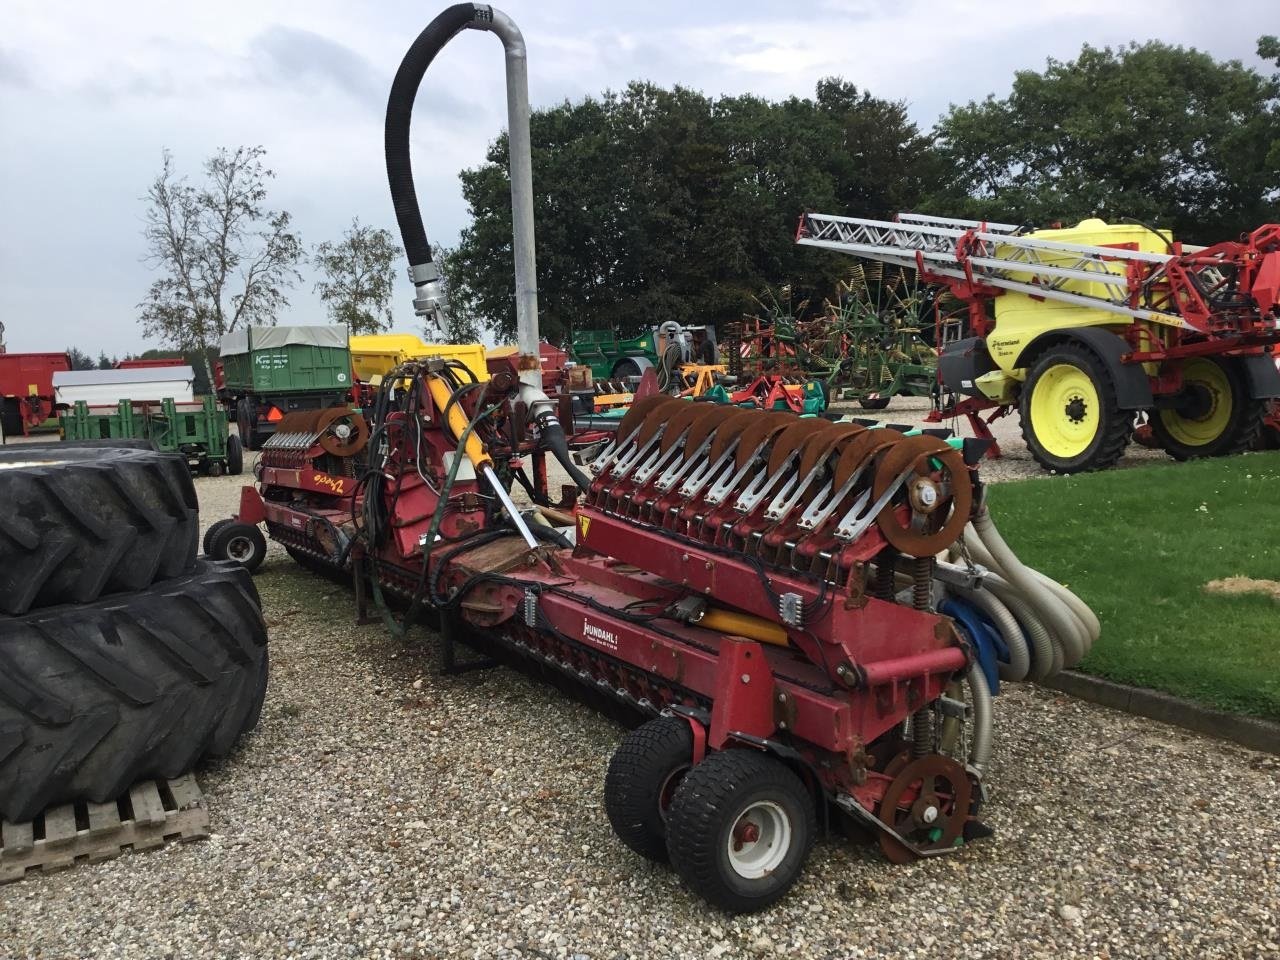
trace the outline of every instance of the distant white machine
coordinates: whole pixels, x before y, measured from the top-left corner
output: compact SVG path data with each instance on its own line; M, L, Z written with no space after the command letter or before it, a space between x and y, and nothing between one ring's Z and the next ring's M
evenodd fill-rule
M96 370L62 371L53 373L53 384L56 404L71 406L82 400L90 406L115 406L120 400L127 399L136 403L151 402L158 403L164 399L173 399L176 403L194 402L193 384L194 374L191 366L167 366L161 367Z

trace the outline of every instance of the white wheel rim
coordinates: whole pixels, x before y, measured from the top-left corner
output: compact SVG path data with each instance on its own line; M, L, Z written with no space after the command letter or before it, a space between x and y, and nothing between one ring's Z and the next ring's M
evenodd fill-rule
M749 806L739 817L730 831L726 843L728 861L734 872L745 879L760 879L778 868L789 852L792 834L790 820L781 807L772 801L760 801Z
M253 556L256 550L252 541L247 536L237 536L230 539L227 548L228 558L244 563Z

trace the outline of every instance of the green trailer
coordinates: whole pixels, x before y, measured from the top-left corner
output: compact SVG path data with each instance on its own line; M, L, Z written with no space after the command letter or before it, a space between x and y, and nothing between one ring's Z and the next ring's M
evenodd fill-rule
M274 431L276 423L290 412L345 404L350 399L353 379L347 328L343 325L250 327L228 333L222 340L214 377L219 399L227 411L227 418L236 422L246 449L257 450Z
M622 380L643 375L645 371L658 366L658 350L661 339L658 326L632 338L618 338L611 329L595 329L574 331L570 357L577 363L590 367L594 380ZM675 328L692 341L690 359L702 363L718 363L715 326L682 326Z
M137 439L150 440L159 450L182 453L191 467L200 473L215 476L225 473L237 475L243 472L243 452L239 438L228 434L226 418L211 395L198 402L179 402L169 397L156 403L120 399L115 406L91 406L84 400L77 401L59 418L63 439L68 441Z

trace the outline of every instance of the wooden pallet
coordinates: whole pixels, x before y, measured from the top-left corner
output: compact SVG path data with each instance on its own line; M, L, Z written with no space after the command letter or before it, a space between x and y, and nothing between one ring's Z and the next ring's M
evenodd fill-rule
M140 781L118 800L105 803L80 802L52 807L26 823L0 822L0 885L22 879L30 871L52 872L84 862L95 863L111 859L130 849L137 851L160 847L173 840L189 841L209 836L209 816L194 775L188 774L173 780Z

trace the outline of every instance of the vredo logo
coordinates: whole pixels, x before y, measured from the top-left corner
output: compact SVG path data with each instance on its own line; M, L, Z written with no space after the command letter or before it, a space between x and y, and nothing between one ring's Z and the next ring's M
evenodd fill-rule
M592 623L584 617L582 628L583 639L610 651L616 651L618 647L618 638L616 634L597 625Z

